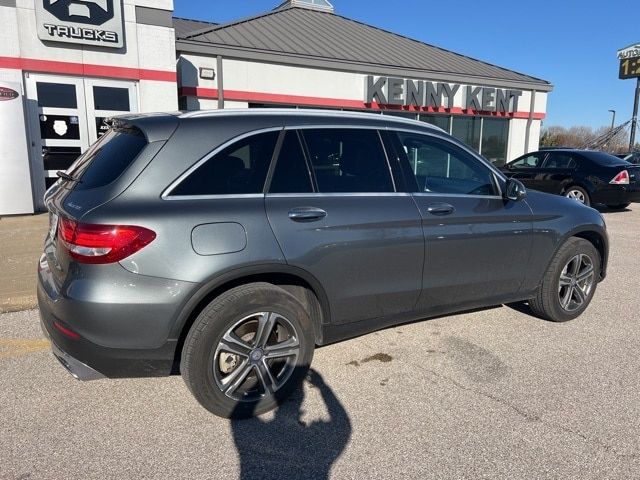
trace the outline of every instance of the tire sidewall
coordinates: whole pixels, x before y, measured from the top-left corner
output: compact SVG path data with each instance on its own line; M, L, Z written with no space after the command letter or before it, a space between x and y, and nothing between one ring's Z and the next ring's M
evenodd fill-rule
M270 285L246 290L239 296L233 290L213 301L197 318L185 342L185 349L189 348L188 358L183 354L183 368L188 369L187 384L198 401L212 413L227 418L246 418L264 413L281 404L302 381L311 363L314 349L314 335L310 317L298 300L286 291L278 287ZM283 316L293 325L299 335L300 351L294 371L288 381L273 395L254 402L239 402L228 397L217 386L213 372L216 347L229 328L242 319L253 314L264 311L273 312Z

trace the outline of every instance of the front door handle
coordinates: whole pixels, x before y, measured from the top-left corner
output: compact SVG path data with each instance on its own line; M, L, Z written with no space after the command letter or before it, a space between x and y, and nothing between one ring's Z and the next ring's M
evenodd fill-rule
M430 214L435 215L442 216L451 214L456 211L454 206L446 203L435 203L428 206L427 210Z
M327 216L327 212L319 208L313 207L299 207L293 209L289 211L288 215L291 220L299 222L315 221L323 219Z

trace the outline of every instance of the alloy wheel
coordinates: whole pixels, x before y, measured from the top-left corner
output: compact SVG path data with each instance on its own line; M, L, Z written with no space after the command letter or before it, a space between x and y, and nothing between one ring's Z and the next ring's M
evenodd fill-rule
M228 397L237 401L252 402L273 394L283 387L294 371L300 351L299 335L292 323L280 314L272 312L259 312L243 318L230 327L216 346L213 362L213 373L217 386Z
M572 199L576 200L584 204L586 199L584 194L583 192L579 190L572 189L567 192L565 196Z
M595 281L595 270L592 259L587 254L580 254L573 256L567 263L560 274L558 289L558 298L561 306L565 311L570 312L578 310L587 302Z

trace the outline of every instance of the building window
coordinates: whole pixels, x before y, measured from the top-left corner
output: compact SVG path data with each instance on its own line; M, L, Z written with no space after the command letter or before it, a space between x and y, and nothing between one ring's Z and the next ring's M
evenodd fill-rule
M453 117L451 134L457 139L479 152L480 151L481 117L472 117L461 116L457 117Z
M450 132L451 116L446 115L430 114L421 114L419 118L421 122L422 121L438 127L448 133Z
M496 165L501 166L506 163L509 123L509 120L500 118L483 118L481 151L482 155Z

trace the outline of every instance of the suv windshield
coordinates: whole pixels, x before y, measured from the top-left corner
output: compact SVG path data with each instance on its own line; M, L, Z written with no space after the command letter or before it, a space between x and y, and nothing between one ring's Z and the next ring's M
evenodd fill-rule
M148 143L141 131L136 128L115 127L111 129L73 163L67 172L71 176L81 180L75 187L76 190L87 190L103 186L112 182L122 174Z

